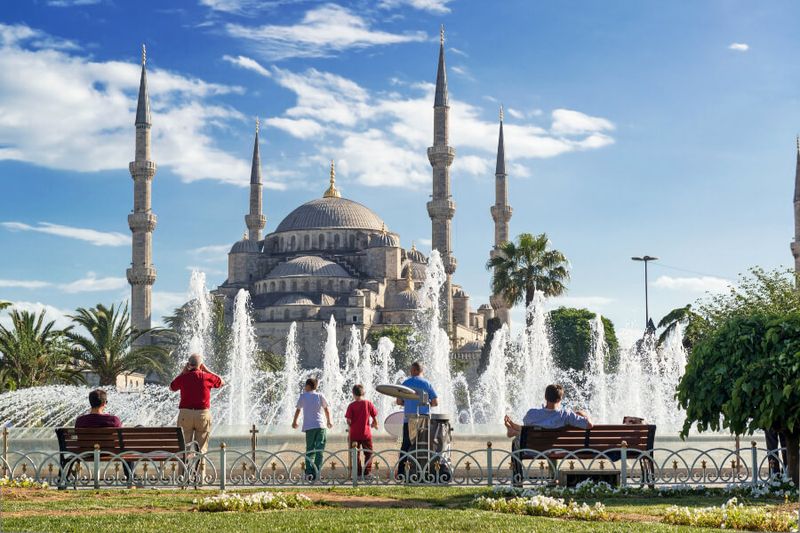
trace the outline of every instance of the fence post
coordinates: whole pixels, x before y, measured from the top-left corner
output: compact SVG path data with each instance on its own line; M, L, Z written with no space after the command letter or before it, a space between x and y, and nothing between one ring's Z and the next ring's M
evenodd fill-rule
M224 441L220 445L220 460L219 475L220 477L219 482L220 490L223 491L226 489L226 477L227 473L226 456L226 445Z
M2 473L4 477L6 474L6 466L8 463L8 428L4 426L2 433L2 442L3 440L2 449L3 469Z
M99 490L100 486L99 480L100 470L100 445L95 442L94 447L93 456L93 468L94 488Z
M358 483L358 444L355 442L353 442L350 449L351 475L352 483L353 487L357 487Z
M254 423L250 431L251 435L251 457L255 465L256 458L257 438L258 429Z
M759 479L759 469L757 453L757 445L756 441L751 441L751 451L752 469L752 473L751 486L757 486Z
M623 440L621 443L620 458L620 484L622 488L626 488L627 484L627 442Z
M492 449L492 442L488 440L487 445L487 485L491 487L493 484L493 472Z

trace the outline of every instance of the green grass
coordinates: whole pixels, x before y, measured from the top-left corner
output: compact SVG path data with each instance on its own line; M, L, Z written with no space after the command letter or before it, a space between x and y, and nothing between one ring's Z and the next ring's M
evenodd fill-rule
M124 533L129 532L215 531L242 533L261 531L410 531L429 530L452 531L597 531L606 532L639 531L704 531L699 529L629 521L624 516L613 522L583 522L496 513L469 508L474 496L488 493L485 488L401 487L378 487L325 489L296 487L288 490L313 496L317 502L313 509L247 513L201 513L192 511L193 498L217 494L210 490L157 490L3 491L0 495L0 530L7 531ZM656 522L670 505L702 506L719 505L725 498L654 498L606 497L601 499L610 513L650 515Z

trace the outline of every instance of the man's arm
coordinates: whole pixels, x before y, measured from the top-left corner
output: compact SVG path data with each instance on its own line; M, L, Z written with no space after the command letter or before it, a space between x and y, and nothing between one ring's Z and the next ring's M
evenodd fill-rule
M211 375L215 378L215 380L219 384L215 386L215 388L219 388L225 385L225 383L221 376L213 372L205 366L204 362L200 364L199 370L200 370L207 373Z
M592 429L593 425L588 415L585 411L580 410L574 412L573 417L573 421L572 425L576 427L587 429Z
M327 426L329 429L333 427L329 409L327 405L325 405L324 410L327 422Z
M400 398L397 398L396 403L399 406L403 406L404 404L404 400Z
M292 424L292 428L297 429L298 427L298 419L301 412L301 408L296 408Z
M430 400L430 406L435 407L439 405L438 402L438 398L434 398Z

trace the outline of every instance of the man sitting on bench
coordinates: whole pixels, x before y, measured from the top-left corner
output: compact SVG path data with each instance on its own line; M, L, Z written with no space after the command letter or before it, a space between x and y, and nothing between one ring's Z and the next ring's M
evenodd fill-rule
M545 407L531 408L524 417L522 426L535 426L544 429L555 429L567 426L585 429L590 429L594 426L586 413L580 410L575 412L561 407L561 402L564 395L564 388L559 384L551 384L546 387L545 394ZM507 414L504 421L508 437L518 438L521 433L521 425L515 423Z
M76 418L75 425L76 428L94 428L111 427L115 428L122 427L122 423L119 417L104 412L107 404L107 395L105 391L101 389L96 389L89 393L90 412Z

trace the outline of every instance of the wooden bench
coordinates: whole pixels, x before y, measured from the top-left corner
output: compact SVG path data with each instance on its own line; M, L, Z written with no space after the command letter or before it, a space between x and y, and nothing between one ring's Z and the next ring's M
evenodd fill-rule
M96 444L101 452L100 461L122 460L127 463L130 470L136 461L141 460L164 461L177 458L184 459L183 455L186 451L184 436L181 427L155 427L85 428L64 427L55 429L59 443L60 461L62 471L80 454L85 454L80 460L92 462ZM125 477L129 478L126 470Z
M653 474L652 456L641 456L639 452L653 452L656 425L636 424L623 425L595 425L591 430L572 427L566 427L555 429L545 429L533 426L523 426L519 440L511 447L515 454L512 458L515 483L520 483L524 479L522 460L547 459L548 468L552 470L556 461L567 458L572 459L594 459L594 469L600 468L600 461L617 461L621 458L619 449L625 442L628 452L628 458L635 460L642 466L643 483Z

